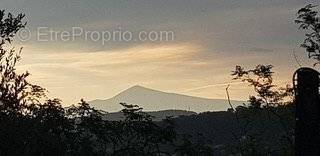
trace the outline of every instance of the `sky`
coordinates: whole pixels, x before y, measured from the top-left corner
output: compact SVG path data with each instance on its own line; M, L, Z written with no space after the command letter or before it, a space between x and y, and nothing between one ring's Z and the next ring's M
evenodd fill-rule
M23 46L22 60L18 66L19 71L27 71L31 72L30 81L46 88L49 92L49 97L56 97L63 100L64 105L77 103L82 97L86 100L103 99L109 98L128 88L137 85L159 90L201 97L222 99L226 98L225 87L231 83L230 94L232 99L245 100L254 92L247 85L233 80L230 74L237 64L251 69L258 64L270 64L274 65L276 83L281 86L291 82L293 72L301 65L309 66L313 63L299 45L303 41L304 33L300 31L294 21L298 9L310 3L317 4L317 0L310 1L296 0L156 0L111 0L105 1L93 0L0 0L1 8L13 13L24 13L28 28L19 33L13 46L18 47ZM171 34L166 38L160 38L162 31ZM113 34L111 39L105 36L106 32ZM138 36L143 32L146 38L142 39ZM133 36L129 40L127 31Z

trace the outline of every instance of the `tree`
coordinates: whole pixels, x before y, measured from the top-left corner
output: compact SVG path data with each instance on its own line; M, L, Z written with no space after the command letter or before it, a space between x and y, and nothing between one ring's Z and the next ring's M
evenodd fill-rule
M267 131L268 127L264 127L264 124L260 122L276 122L280 124L285 134L277 134L282 136L285 140L280 141L279 148L280 146L282 152L293 152L294 146L294 117L293 88L288 85L285 87L275 88L277 87L273 82L273 76L272 65L258 65L253 69L247 70L240 66L236 66L235 72L234 70L231 75L234 76L233 80L240 80L249 84L249 86L252 86L256 94L250 96L248 101L249 105L247 109L240 107L236 109L237 117L246 119L245 128L247 128L250 124L257 125L261 125L261 131L256 135L252 135L247 133L249 132L245 129L245 134L239 137L239 145L246 145L243 147L238 147L242 152L249 153L256 155L255 151L260 153L265 146L261 146L261 140L254 137L260 136ZM274 152L273 150L268 152Z
M240 66L236 66L235 72L234 70L231 75L234 76L233 80L238 80L240 79L241 81L249 83L249 85L253 87L254 90L257 94L257 96L250 96L249 98L250 106L253 107L259 108L262 106L267 107L272 106L276 106L287 105L291 103L292 103L293 93L293 88L288 85L286 87L282 87L278 89L275 89L276 85L274 85L273 80L273 74L272 70L273 66L271 65L258 65L253 69L249 70L245 70L244 68Z
M25 16L24 14L19 14L15 16L10 13L6 14L4 10L0 10L0 126L0 155L49 155L53 153L60 155L64 155L73 151L72 147L75 143L72 140L74 129L72 121L67 118L64 108L61 105L61 101L57 99L49 100L46 96L46 90L38 85L31 84L27 79L30 74L27 72L20 74L16 72L16 65L21 59L20 55L22 51L22 47L17 51L13 48L11 48L15 36L18 31L25 28L26 24L23 20Z
M300 9L297 14L297 18L295 22L300 25L299 28L300 29L306 30L307 32L305 35L306 37L304 41L301 45L304 49L305 48L308 53L309 58L313 58L318 62L314 65L320 63L320 18L318 12L318 11L313 10L318 6L310 4Z
M6 49L5 46L10 47L14 37L19 30L25 28L26 23L21 22L25 16L24 14L18 14L17 16L13 16L10 12L6 17L5 11L0 9L0 111L4 113L25 113L26 110L29 104L33 104L43 97L45 90L39 86L31 84L27 80L27 78L30 74L27 72L20 74L17 73L15 67L17 63L21 58L20 55L22 48L18 51L13 48Z
M114 155L143 155L148 156L165 155L169 155L169 149L174 147L172 145L177 135L172 126L169 122L164 122L164 125L161 126L152 121L152 116L146 113L142 112L142 108L136 105L122 103L120 104L125 108L121 111L124 113L125 119L121 121L117 122L114 135L117 138L113 140Z

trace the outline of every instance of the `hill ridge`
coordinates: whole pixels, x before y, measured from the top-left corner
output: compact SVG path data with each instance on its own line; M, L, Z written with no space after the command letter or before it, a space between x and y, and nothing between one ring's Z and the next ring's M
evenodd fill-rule
M123 91L111 98L103 100L99 100L99 99L88 102L97 109L99 109L110 112L116 112L121 110L123 108L118 104L122 102L129 104L135 104L141 106L146 111L173 110L183 110L194 111L198 113L208 111L226 111L229 107L228 101L225 99L212 99L199 97L195 97L187 95L175 93L171 93L157 90L144 87L139 85L134 86L129 88ZM242 105L243 101L230 100L235 106Z

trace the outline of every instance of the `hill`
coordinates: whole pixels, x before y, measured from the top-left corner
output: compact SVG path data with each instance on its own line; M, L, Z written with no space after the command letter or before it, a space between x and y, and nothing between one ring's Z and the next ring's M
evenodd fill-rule
M128 89L109 99L103 100L99 100L89 101L88 103L92 106L97 109L102 110L109 112L116 112L121 111L122 107L119 103L123 102L129 104L134 104L138 105L144 109L144 111L149 111L172 110L186 110L195 112L200 113L198 112L217 111L224 111L230 108L227 100L223 99L211 99L205 98L195 97L173 93L169 93L155 90L147 88L140 86L135 86ZM235 106L243 105L244 101L238 101L232 100L231 103Z

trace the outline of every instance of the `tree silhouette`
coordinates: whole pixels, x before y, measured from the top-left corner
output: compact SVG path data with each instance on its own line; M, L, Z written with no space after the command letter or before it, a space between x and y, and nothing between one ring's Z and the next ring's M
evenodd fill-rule
M235 71L233 71L231 75L234 76L233 80L240 80L249 84L249 86L252 86L256 94L249 96L249 105L247 108L241 106L236 108L236 117L246 121L243 127L239 127L243 129L240 137L237 137L240 146L235 146L239 150L235 150L245 155L261 155L262 149L266 147L262 145L261 141L263 140L257 138L268 131L268 127L264 126L263 122L275 122L281 125L284 134L280 134L285 140L279 140L279 147L284 148L276 152L282 151L282 154L293 154L294 148L294 112L293 93L293 89L289 84L285 87L275 88L277 87L273 82L273 76L272 65L257 65L254 69L246 70L240 66L236 66ZM256 131L254 135L250 134L248 128L251 125L255 125L256 127L260 127L260 131ZM266 153L275 153L272 150Z
M5 49L5 44L11 44L16 33L21 29L25 27L26 23L23 23L24 14L18 14L15 18L10 12L6 17L5 11L0 9L0 93L0 111L4 113L25 113L26 109L27 109L29 104L35 104L38 100L44 96L44 89L39 86L31 84L27 80L27 78L30 74L27 72L20 74L17 73L15 67L17 63L21 59L20 55L22 48L17 51L13 48Z
M318 6L310 4L300 9L297 14L297 18L295 22L300 25L300 29L306 30L308 31L305 35L306 37L304 41L301 45L304 49L305 48L308 53L309 58L313 58L313 59L317 60L317 65L320 61L320 18L318 12L318 11L313 10Z
M240 66L236 66L235 72L234 70L231 75L234 76L233 80L237 80L240 79L241 81L249 83L249 85L253 87L254 90L257 94L257 96L250 96L249 101L251 106L254 107L261 108L259 107L263 106L267 107L272 106L287 105L291 103L292 103L293 93L293 88L288 85L286 87L282 87L278 89L275 89L276 85L274 85L273 80L273 74L272 70L273 66L271 65L258 65L253 69L249 70L245 70L244 68Z

